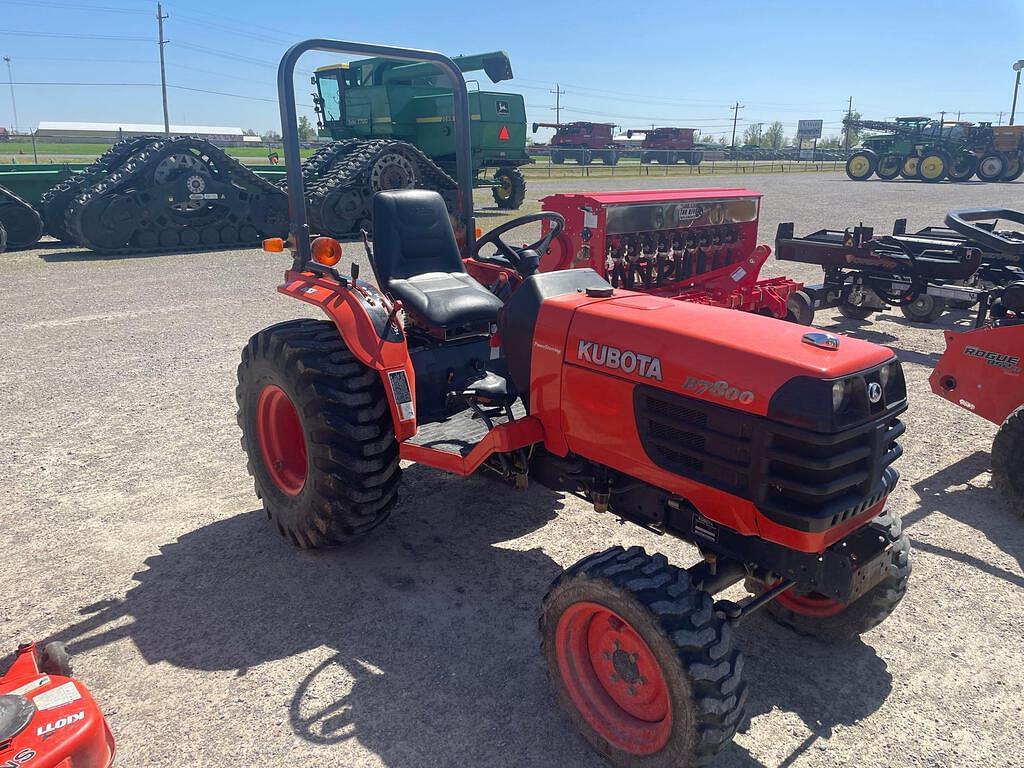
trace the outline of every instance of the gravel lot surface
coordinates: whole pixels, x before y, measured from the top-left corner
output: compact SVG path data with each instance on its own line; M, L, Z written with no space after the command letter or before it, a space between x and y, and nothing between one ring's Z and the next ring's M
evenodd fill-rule
M123 766L603 766L552 703L539 652L536 622L541 596L560 569L610 544L643 545L684 566L694 561L695 549L595 513L581 502L535 485L521 493L478 478L459 480L415 465L404 473L403 498L389 522L357 548L297 552L267 526L246 473L234 413L235 366L248 336L273 322L314 312L274 293L287 260L253 250L134 258L103 259L52 244L38 250L0 255L0 460L5 468L0 533L6 576L0 583L0 653L29 638L63 638L116 732ZM817 325L891 346L906 364L911 400L900 484L890 503L904 518L915 548L910 592L891 619L856 643L833 648L796 636L758 615L739 630L751 688L749 725L721 755L717 766L1021 766L1024 740L1024 520L990 487L989 456L994 427L930 394L926 378L944 347L941 327L968 327L966 313L947 315L933 327L913 327L895 310L856 324L828 311L818 314ZM777 222L795 220L798 233L862 222L887 229L901 215L914 227L940 223L948 208L992 204L1024 209L1024 185L853 183L836 173L697 179L691 185L748 186L765 192L760 239L772 243ZM531 182L530 199L557 191L643 186L634 180ZM770 262L767 271L817 282L816 269ZM501 219L483 210L480 224L489 227Z

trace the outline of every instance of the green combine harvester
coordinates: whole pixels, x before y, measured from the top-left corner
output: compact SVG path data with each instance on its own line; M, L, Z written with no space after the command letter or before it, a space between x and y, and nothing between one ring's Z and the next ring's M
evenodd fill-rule
M860 147L847 159L846 172L851 180L864 181L874 175L883 180L892 180L898 176L927 182L964 181L974 176L983 181L1012 181L1024 174L1024 129L1020 126L993 126L989 123L943 122L927 117L898 117L894 122L844 119L844 126L849 129L883 132L864 137Z
M317 68L312 80L317 89L314 99L322 130L335 140L346 141L398 140L414 145L448 174L453 174L455 166L455 140L451 89L443 75L431 64L412 64L381 58L370 58ZM520 167L532 162L526 151L526 117L523 96L516 94L476 90L470 92L472 160L474 176L480 185L491 187L495 202L501 209L518 209L525 199L526 183ZM483 71L494 84L513 77L509 57L502 51L453 58L463 72ZM396 182L412 168L399 162L390 172Z

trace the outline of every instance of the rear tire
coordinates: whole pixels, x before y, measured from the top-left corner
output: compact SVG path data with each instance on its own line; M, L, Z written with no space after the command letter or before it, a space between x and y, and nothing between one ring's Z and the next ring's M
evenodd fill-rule
M647 555L641 547L615 547L577 562L556 579L545 598L540 623L542 648L557 701L590 744L616 766L664 768L705 764L731 740L743 715L747 692L742 677L743 657L733 643L733 627L715 614L711 595L695 588L687 571L671 566L662 554Z
M947 157L943 154L938 152L928 152L921 159L918 166L918 175L921 180L930 183L934 183L941 182L947 175L949 164Z
M986 182L991 182L998 181L1003 175L1007 168L1006 157L1002 154L995 151L984 156L979 163L976 174L979 179Z
M918 171L920 158L916 156L912 156L904 158L899 174L901 178L908 180L915 180L919 178Z
M1024 515L1024 406L1020 406L1008 416L998 431L993 443L992 454L993 485L1012 497L1019 514Z
M947 174L947 178L953 182L962 182L967 180L976 173L978 161L977 157L970 153L962 152L954 157L951 161Z
M843 604L801 588L798 584L767 604L766 611L775 621L794 630L799 634L814 637L827 642L838 642L855 638L880 624L893 612L905 595L911 570L909 538L903 533L901 518L886 509L872 523L892 546L888 572L882 581L853 603ZM767 589L763 583L748 581L748 589L757 594Z
M556 164L560 165L563 164L565 159L563 154L560 152L551 152L550 157L550 161L552 164Z
M881 179L886 181L895 179L899 174L902 163L902 158L898 155L890 153L881 157L878 161L875 171L876 175Z
M932 323L942 315L946 308L946 299L925 294L921 294L912 302L900 307L902 313L909 321L920 323Z
M248 472L253 476L256 493L280 534L302 548L349 542L370 532L387 518L396 501L400 476L398 444L395 440L388 401L379 374L361 363L348 351L333 322L302 319L281 323L254 334L241 355L236 393L242 447L248 457Z
M1000 179L1001 182L1011 182L1017 180L1024 172L1024 164L1019 154L1008 156L1006 169Z

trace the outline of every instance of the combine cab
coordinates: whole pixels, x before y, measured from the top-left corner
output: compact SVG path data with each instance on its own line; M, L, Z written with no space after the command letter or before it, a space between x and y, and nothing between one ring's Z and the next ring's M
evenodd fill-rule
M321 126L331 137L348 143L350 152L362 149L350 143L377 140L403 141L418 149L443 172L455 173L455 143L451 86L432 64L411 64L384 58L369 58L317 69L312 80L317 89L314 99ZM525 199L526 183L520 167L531 162L526 150L526 122L524 101L522 95L478 90L469 94L472 119L471 134L473 174L477 181L491 187L495 202L501 209L518 209ZM513 78L511 65L505 52L495 52L453 58L463 72L484 71L493 83ZM493 177L484 172L494 169Z

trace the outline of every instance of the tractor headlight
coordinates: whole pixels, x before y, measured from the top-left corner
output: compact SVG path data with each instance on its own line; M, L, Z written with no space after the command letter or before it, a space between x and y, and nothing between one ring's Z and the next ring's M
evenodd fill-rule
M851 379L842 379L834 382L832 386L832 399L833 413L842 413L849 404L853 387L853 383Z

